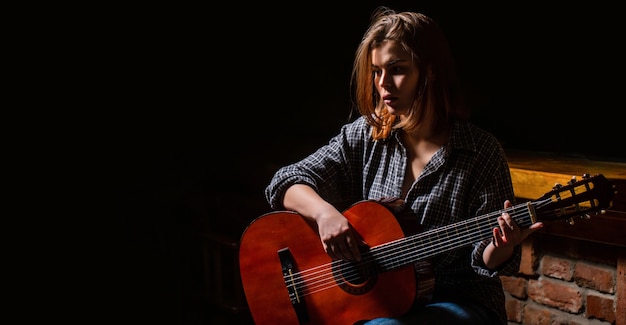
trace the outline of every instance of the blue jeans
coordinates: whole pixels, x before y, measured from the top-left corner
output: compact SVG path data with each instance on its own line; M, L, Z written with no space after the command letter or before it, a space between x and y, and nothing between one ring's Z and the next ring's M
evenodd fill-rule
M364 325L403 325L426 324L446 325L451 324L476 325L501 324L495 313L488 309L480 305L469 303L461 303L442 302L440 303L434 303L426 305L406 315L399 318L378 318L365 322Z

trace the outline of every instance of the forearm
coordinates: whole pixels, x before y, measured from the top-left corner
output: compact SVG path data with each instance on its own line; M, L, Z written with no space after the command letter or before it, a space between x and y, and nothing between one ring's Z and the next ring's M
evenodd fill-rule
M505 262L510 259L514 252L514 246L496 247L492 241L485 249L483 253L483 261L486 267L491 270L495 270L496 269Z
M329 212L336 212L336 209L316 193L314 189L307 185L301 184L295 184L286 191L283 200L283 206L287 209L297 212L304 217L313 220L318 220L319 216Z

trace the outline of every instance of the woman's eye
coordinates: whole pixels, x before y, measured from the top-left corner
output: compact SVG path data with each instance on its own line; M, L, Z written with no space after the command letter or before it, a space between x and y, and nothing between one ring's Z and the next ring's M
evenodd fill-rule
M393 74L398 74L403 72L404 71L403 67L397 66L398 67L393 67L391 71L392 71Z

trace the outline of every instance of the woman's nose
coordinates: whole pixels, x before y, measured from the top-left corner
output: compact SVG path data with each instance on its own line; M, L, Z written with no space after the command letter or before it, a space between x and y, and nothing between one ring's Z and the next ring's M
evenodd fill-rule
M389 74L384 71L379 72L381 73L379 81L379 86L382 88L389 88L389 87L391 84L391 78L390 74Z

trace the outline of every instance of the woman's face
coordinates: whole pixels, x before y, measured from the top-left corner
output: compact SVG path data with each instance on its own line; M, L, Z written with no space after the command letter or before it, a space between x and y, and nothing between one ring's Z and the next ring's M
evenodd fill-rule
M411 56L400 47L396 41L386 41L383 45L372 50L372 64L375 86L387 109L392 115L403 115L407 113L416 95L418 87L419 73L416 65L411 61Z

